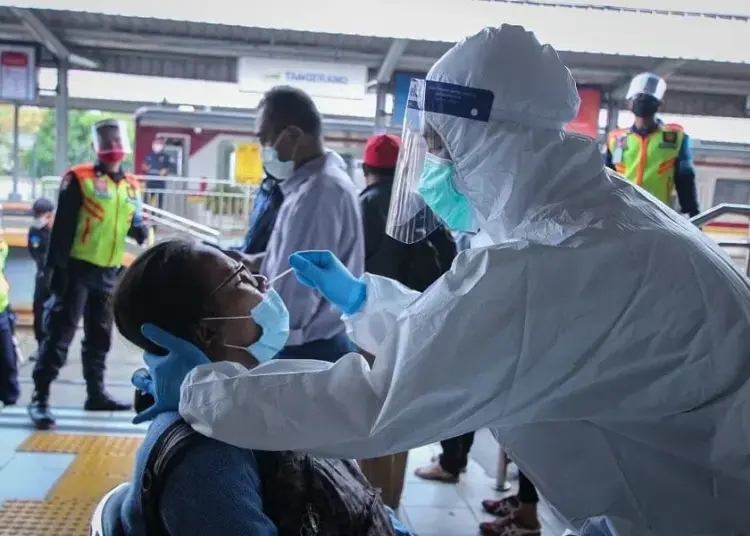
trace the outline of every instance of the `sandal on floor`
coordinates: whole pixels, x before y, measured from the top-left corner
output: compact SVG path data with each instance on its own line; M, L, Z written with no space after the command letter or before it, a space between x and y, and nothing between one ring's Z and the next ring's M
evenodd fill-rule
M516 512L520 506L520 503L514 495L497 500L493 499L483 500L481 504L483 508L487 513L503 518L510 516Z
M431 481L436 481L448 483L457 483L459 480L458 476L455 476L443 470L439 463L435 463L431 465L418 468L415 471L415 475L423 479Z
M484 536L541 536L541 527L531 528L520 524L513 516L489 522L482 522L479 527L480 533Z
M439 463L440 457L439 455L433 455L430 460L433 463ZM465 466L460 469L460 473L466 473L467 471L467 466Z

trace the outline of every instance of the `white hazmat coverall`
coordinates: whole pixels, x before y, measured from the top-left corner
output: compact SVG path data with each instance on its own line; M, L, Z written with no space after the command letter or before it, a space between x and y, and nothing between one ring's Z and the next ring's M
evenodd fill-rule
M367 299L362 309L346 319L350 335L359 347L376 356L372 370L360 354L348 354L334 364L312 361L273 361L249 371L231 362L197 367L183 382L180 412L200 433L237 446L259 449L307 451L325 456L367 458L401 451L487 427L555 509L577 530L590 518L606 515L613 531L626 536L734 536L750 532L750 286L725 253L685 219L606 168L594 140L562 132L562 124L573 118L579 104L575 84L554 50L520 27L489 28L457 44L434 65L426 79L491 90L495 94L489 124L426 111L425 119L446 144L457 170L456 187L468 198L492 245L461 252L451 270L421 295L382 277L366 275Z

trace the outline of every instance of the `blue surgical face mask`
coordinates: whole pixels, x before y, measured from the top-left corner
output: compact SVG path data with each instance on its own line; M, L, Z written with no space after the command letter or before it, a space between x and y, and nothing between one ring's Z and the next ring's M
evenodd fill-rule
M454 185L455 173L455 165L449 160L427 153L425 157L423 171L417 187L419 193L426 203L445 223L452 231L476 232L478 227L472 206L464 195L457 191Z
M244 349L249 353L260 363L265 363L277 355L286 344L289 334L289 313L282 299L274 289L269 289L261 302L252 309L247 317L211 317L203 320L229 320L243 318L252 318L262 330L262 335L258 341L248 346L240 346L225 343L224 346L231 348Z

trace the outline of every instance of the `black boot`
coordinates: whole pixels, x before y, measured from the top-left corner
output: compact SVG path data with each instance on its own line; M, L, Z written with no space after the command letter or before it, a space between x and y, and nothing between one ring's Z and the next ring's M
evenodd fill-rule
M114 399L102 389L94 392L90 392L84 405L84 410L89 411L108 411L127 411L133 408L131 404L120 402Z
M44 388L36 387L32 397L31 402L28 407L28 413L34 425L37 430L49 430L55 426L55 420L49 408L49 388Z

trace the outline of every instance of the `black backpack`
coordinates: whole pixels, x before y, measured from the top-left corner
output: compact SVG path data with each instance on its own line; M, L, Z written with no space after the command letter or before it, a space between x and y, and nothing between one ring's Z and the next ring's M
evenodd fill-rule
M280 536L393 536L394 532L387 512L378 491L371 486L354 461L319 458L293 452L254 451L260 473L263 511L276 526ZM161 519L159 501L170 473L180 462L189 448L198 442L211 440L197 433L184 420L178 419L160 436L150 453L141 483L141 505L148 536L169 536Z

